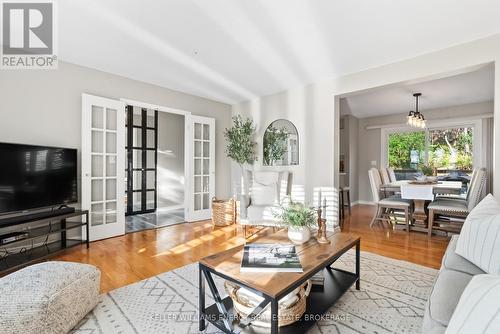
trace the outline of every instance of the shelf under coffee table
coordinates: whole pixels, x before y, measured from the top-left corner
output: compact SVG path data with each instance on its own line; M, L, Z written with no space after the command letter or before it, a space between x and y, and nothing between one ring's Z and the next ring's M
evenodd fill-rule
M296 246L303 268L303 273L256 273L240 272L240 267L243 245L202 259L199 263L199 331L205 330L208 321L226 333L305 333L354 283L359 291L360 284L360 237L350 233L338 232L328 234L329 244L319 244L313 239L304 245ZM271 328L251 326L251 315L245 319L239 319L233 309L233 304L230 296L222 299L213 279L213 274L250 290L264 298L264 301L252 312L254 317L269 304L271 305ZM324 286L321 292L313 289L307 299L307 304L305 313L300 320L290 325L279 327L277 313L279 300L304 283L319 271L323 271L325 279ZM352 247L356 248L356 263L354 273L329 267ZM256 242L265 243L275 243L290 244L285 230L261 238ZM206 307L205 302L206 284L215 301L213 305Z

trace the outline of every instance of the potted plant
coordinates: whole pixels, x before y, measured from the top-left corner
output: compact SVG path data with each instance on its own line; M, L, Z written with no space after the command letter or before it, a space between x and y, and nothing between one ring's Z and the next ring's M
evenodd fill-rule
M288 226L288 238L295 244L302 244L308 241L311 236L310 227L315 225L317 222L317 217L315 209L298 202L291 201L286 205L282 205L279 211L274 215L278 218L286 225Z
M254 141L255 131L255 126L252 120L248 118L244 119L239 115L232 117L233 123L232 128L225 128L224 135L227 143L226 150L226 155L233 160L240 166L242 177L245 177L244 168L245 163L251 165L257 160L256 151L256 142Z

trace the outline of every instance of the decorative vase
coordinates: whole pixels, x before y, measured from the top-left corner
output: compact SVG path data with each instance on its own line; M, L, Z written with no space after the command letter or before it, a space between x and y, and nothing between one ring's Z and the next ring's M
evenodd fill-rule
M299 245L308 242L311 237L311 233L309 227L305 226L301 226L303 227L289 227L288 230L288 238L295 244Z

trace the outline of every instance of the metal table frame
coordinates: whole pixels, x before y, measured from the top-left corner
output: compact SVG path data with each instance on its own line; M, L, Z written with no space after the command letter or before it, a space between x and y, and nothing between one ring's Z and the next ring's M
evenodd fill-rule
M330 271L334 270L343 272L354 275L355 286L356 290L360 290L360 239L357 239L344 248L330 261L323 267L302 277L278 295L274 297L270 296L235 279L219 272L199 262L199 331L205 331L208 321L224 332L230 334L236 334L241 332L254 321L269 303L271 306L271 334L277 334L280 330L278 326L278 304L279 300L295 289L301 286L314 275L325 268ZM232 322L235 318L235 315L229 312L214 282L212 275L215 275L250 290L265 299L245 318L239 320L239 323L233 326ZM348 272L340 269L335 269L331 268L332 264L354 246L356 249L356 258L355 273ZM206 291L205 286L205 280L215 301L215 305L222 316L218 319L211 318L206 314L205 295ZM335 303L337 299L331 301L331 306Z

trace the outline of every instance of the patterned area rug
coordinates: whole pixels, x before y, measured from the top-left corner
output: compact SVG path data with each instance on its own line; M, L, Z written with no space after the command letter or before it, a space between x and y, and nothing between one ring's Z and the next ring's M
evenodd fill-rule
M318 322L308 333L420 333L425 304L430 292L437 270L365 252L361 252L361 290L350 289L329 311L328 316ZM197 311L198 301L198 271L197 264L193 264L114 290L102 296L102 300L92 312L78 325L74 332L79 334L140 333L170 333L174 334L191 333L198 333ZM349 252L335 262L335 267L352 271L355 264L354 252ZM220 333L215 327L210 324L205 333ZM222 280L218 280L219 291L223 291ZM207 293L207 305L213 302Z

